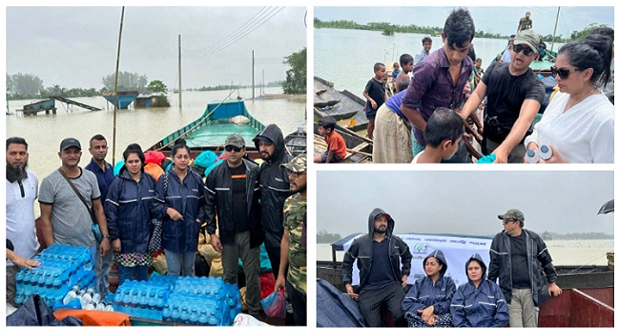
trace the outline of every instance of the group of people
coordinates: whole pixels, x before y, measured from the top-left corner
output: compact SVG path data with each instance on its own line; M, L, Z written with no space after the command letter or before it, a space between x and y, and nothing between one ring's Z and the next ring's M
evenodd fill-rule
M510 38L510 44L502 59L482 70L482 59L476 58L473 43L475 27L472 17L466 9L459 8L452 11L445 22L442 34L443 47L429 53L432 41L428 38L423 39L423 51L414 57L404 53L400 58L400 70L395 79L395 94L387 99L381 79L386 65L377 62L374 67L375 75L368 83L363 93L367 100L365 112L369 120L368 137L373 139L373 163L469 163L484 156L493 157L493 163L525 163L527 150L537 151L543 143L551 149L552 155L538 163L613 163L613 137L614 121L613 96L602 92L613 91L613 28L597 28L585 39L567 43L560 48L555 64L550 70L559 92L554 95L539 122L533 125L545 97L545 87L541 79L530 67L531 62L538 61L541 36L532 30L532 22L528 13L520 21L518 32ZM477 139L482 153L478 153L470 139ZM461 125L454 122L454 118L454 113L462 119ZM443 115L433 122L432 118L439 110Z
M224 161L210 171L205 179L190 166L190 149L184 140L178 140L171 149L170 168L166 173L153 176L145 171L145 155L139 144L130 144L123 153L124 164L115 177L112 165L105 161L108 149L106 138L101 135L94 135L88 144L92 159L84 169L79 166L82 154L82 145L76 138L66 138L61 142L58 154L62 165L42 180L39 190L37 176L27 169L28 145L24 138L12 137L7 140L7 301L13 305L16 289L15 275L20 267L32 268L40 265L33 259L40 247L35 231L34 200L38 199L41 212L41 230L45 247L57 243L91 248L99 292L104 298L109 292L108 276L113 256L118 265L119 285L128 279L147 280L149 267L153 262L153 251L150 247L156 226L161 223L161 246L165 255L168 275L193 276L200 232L206 232L215 251L221 253L224 282L237 283L240 258L246 280L246 302L249 315L261 319L260 247L264 243L275 279L274 290L284 289L292 306L294 324L306 325L306 154L292 157L286 153L282 132L276 124L270 124L252 140L263 162L259 165L246 154L245 140L237 134L228 135L224 144ZM98 223L102 240L97 241L91 229L92 223Z
M365 322L368 327L395 326L428 327L527 327L538 327L539 306L552 297L559 296L562 292L555 282L557 277L550 255L544 241L535 233L524 228L525 216L519 209L511 209L497 217L502 221L504 229L493 238L489 252L490 260L488 268L480 254L474 254L463 264L468 281L457 288L453 279L446 275L448 262L442 250L434 250L425 257L422 263L426 276L415 281L406 293L407 283L411 268L412 254L405 242L393 233L395 221L389 214L376 207L370 214L368 220L368 234L355 239L345 254L343 260L342 279L348 296L357 301ZM359 271L359 285L353 289L353 265L356 260ZM390 312L382 315L382 310Z

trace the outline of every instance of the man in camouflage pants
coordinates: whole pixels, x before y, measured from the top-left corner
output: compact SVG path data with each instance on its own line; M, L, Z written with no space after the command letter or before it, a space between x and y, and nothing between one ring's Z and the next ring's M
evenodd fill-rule
M299 326L306 326L306 287L307 283L306 276L307 272L306 263L306 185L307 171L306 154L300 154L288 163L280 165L287 169L289 174L290 188L293 195L287 198L284 204L283 216L284 220L284 231L281 242L281 255L279 273L274 290L285 288L293 309L295 324ZM284 274L288 265L288 275Z

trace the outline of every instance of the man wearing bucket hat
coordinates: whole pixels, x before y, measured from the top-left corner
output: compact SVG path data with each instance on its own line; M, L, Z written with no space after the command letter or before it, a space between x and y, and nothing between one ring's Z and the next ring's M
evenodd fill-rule
M307 163L306 154L300 154L288 163L280 165L288 171L290 182L290 189L294 194L287 198L284 204L283 220L284 224L284 231L282 236L280 249L282 250L279 271L274 290L284 287L292 304L295 324L301 326L306 326L306 295L307 279L306 250L306 203Z
M490 247L490 259L488 275L488 279L495 282L499 277L499 285L509 305L510 327L538 327L538 321L539 305L552 297L561 295L562 291L556 284L557 274L553 265L551 256L544 241L535 233L529 230L523 229L525 218L522 212L517 209L510 209L505 213L497 216L503 223L504 230L495 236Z
M531 63L537 56L540 39L538 34L531 30L525 30L518 33L515 38L510 63L500 62L495 62L490 65L482 79L461 110L461 116L465 119L475 112L480 103L487 97L484 121L482 150L484 155L495 154L496 158L495 163L523 163L526 149L523 143L524 138L531 133L531 125L543 101L545 94L545 88L543 83L529 67Z
M211 244L215 250L222 253L222 264L224 272L224 281L230 283L237 283L238 267L238 258L242 260L247 286L246 300L249 314L256 318L260 318L260 280L259 276L260 268L260 246L263 242L264 233L260 222L258 170L258 165L254 162L243 157L246 151L244 138L237 134L227 136L224 146L226 151L226 161L213 169L206 178L205 189L206 202L205 211L206 230L211 236ZM219 227L219 237L215 232Z

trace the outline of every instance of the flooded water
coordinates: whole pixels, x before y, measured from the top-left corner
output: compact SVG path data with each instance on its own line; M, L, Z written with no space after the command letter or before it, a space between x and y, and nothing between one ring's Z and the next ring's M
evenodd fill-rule
M314 29L314 75L334 83L336 89L341 90L346 89L361 97L365 86L369 79L374 76L373 65L377 62L392 62L397 61L401 54L407 53L414 56L422 50L421 40L426 36L422 34L396 33L392 36L385 36L379 31L354 30L326 28ZM500 39L474 38L473 42L477 57L482 59L482 66L486 69L497 54L504 50L507 44L507 40ZM431 52L436 50L443 46L441 36L432 37L433 42ZM555 43L552 51L557 51L562 44Z
M554 265L558 266L562 265L566 266L581 265L594 265L603 266L607 265L607 253L614 251L614 239L608 239L606 240L555 240L545 241L552 257ZM331 246L328 244L317 244L317 261L332 261L332 256ZM336 256L338 261L342 261L345 252L337 251Z
M41 180L61 164L57 154L60 142L67 137L74 137L81 141L83 155L79 166L85 166L90 160L91 156L88 151L88 142L93 135L100 133L106 137L110 148L107 159L112 162L112 149L114 120L113 105L109 104L102 96L86 98L72 98L72 100L103 109L102 111L89 111L73 105L67 112L66 104L56 101L57 115L47 115L43 112L35 116L24 116L16 110L33 101L29 100L9 101L9 110L13 115L6 115L6 137L20 136L25 138L29 145L29 167ZM170 108L161 108L118 110L116 120L116 140L115 161L122 159L122 152L129 143L138 143L145 150L169 134L201 116L209 102L226 98L230 91L212 91L208 92L182 92L182 108L178 107L178 93L169 97ZM306 95L299 95L276 99L248 99L252 96L251 89L235 91L231 97L235 98L238 94L246 98L246 105L251 114L265 125L273 123L278 124L285 136L301 126L305 127ZM265 89L267 94L279 94L283 91L278 87Z

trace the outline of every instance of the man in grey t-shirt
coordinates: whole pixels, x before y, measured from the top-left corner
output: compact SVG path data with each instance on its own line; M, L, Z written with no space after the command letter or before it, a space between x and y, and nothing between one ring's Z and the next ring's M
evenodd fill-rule
M62 141L58 155L62 162L62 166L43 179L40 189L38 199L40 204L41 218L43 222L43 234L46 245L58 244L84 246L91 248L92 253L96 252L96 241L91 230L92 220L90 213L60 172L61 169L81 194L88 205L92 210L99 225L104 238L99 246L99 254L103 256L110 250L110 244L107 225L100 199L100 192L95 175L91 172L78 166L81 155L81 146L78 140L74 138L67 138Z

